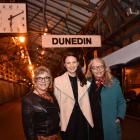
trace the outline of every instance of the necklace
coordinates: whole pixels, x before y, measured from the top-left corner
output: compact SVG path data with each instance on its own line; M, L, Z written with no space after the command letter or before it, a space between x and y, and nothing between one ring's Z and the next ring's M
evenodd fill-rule
M36 94L44 99L49 100L47 101L53 102L53 98L49 95L48 96L46 91L46 93L41 93L43 94L39 93L39 92L36 88L34 91L35 95Z

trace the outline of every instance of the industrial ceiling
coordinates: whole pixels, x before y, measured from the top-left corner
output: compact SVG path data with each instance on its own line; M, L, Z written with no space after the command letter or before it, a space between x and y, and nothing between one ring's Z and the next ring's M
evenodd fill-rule
M57 76L56 69L60 68L62 55L68 48L55 49L51 48L47 49L43 49L41 45L41 37L44 33L48 34L63 35L101 35L102 39L102 46L99 51L104 55L107 48L112 48L110 47L116 46L119 48L123 47L123 41L127 38L131 38L133 34L140 34L140 27L138 23L136 28L131 33L124 34L130 27L134 25L139 21L140 17L140 0L0 0L1 3L9 2L14 3L26 3L27 9L27 31L26 37L28 38L25 51L26 55L29 55L31 60L32 64L36 66L39 65L50 65L54 71L55 75ZM11 38L11 34L4 34L0 33L1 38L0 39L0 49L1 61L0 59L1 64L10 62L14 64L17 68L24 71L26 64L26 56L23 62L21 58L21 53L22 47L17 47L18 45L17 43L13 43L17 40ZM88 53L97 48L75 48L75 51L83 56L91 54Z

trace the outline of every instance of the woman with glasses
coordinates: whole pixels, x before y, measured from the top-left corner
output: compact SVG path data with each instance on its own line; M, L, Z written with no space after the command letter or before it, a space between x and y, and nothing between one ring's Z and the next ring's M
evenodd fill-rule
M94 127L93 132L94 138L92 139L99 140L121 140L121 123L124 118L126 109L126 103L124 98L122 92L119 81L114 77L111 75L110 70L106 65L104 61L103 60L99 58L94 58L89 64L88 71L91 73L92 77L90 80L91 82L91 84L89 92L90 102L92 110L93 119L94 123Z
M88 91L90 84L91 83L87 82L85 77L81 70L77 56L73 53L70 52L66 53L63 59L63 61L66 71L64 74L54 79L54 91L56 98L57 98L60 109L60 116L61 134L62 140L93 140L92 138L92 134L91 129L92 131L93 123L91 109L89 100Z
M52 88L52 77L49 69L44 66L40 66L34 70L34 74L33 81L34 89L22 99L22 114L23 126L25 134L27 140L59 140L58 136L59 130L59 111L58 106L55 99L54 98L52 93L53 92L49 90Z

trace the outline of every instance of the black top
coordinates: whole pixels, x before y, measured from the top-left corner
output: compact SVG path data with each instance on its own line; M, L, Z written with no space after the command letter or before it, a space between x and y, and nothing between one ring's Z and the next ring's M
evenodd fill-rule
M34 93L31 93L22 98L22 113L23 125L25 133L27 140L37 140L37 136L49 136L55 134L59 132L59 110L56 102L51 102L39 96Z
M77 81L77 77L73 77L69 76L73 92L75 100L75 104L70 118L67 129L66 128L66 132L62 132L62 139L65 140L89 140L89 136L88 131L90 127L83 114L80 108L78 101L78 90Z

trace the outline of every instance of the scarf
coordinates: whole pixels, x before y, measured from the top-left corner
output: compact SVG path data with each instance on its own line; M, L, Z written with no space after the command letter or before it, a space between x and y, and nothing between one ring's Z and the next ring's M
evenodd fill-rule
M50 94L49 96L49 93L45 92L47 93L40 94L38 90L36 89L33 91L39 96L42 98L51 102L53 102L53 99Z
M89 96L90 102L92 113L94 124L95 125L93 131L94 139L100 140L104 140L103 131L102 119L101 104L101 90L104 83L101 79L100 81L98 80L97 82L93 76L92 81L89 92Z
M96 85L96 90L97 90L101 87L105 85L105 80L103 79L99 79L95 81Z

